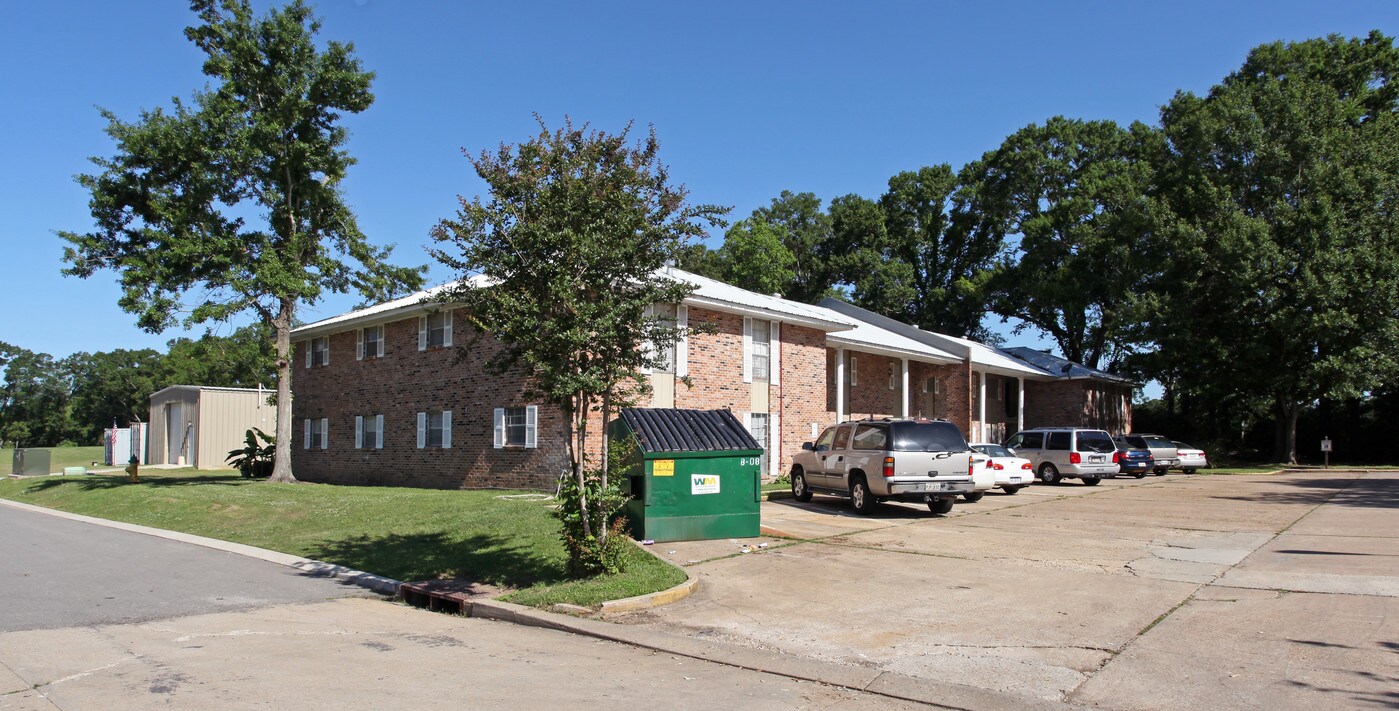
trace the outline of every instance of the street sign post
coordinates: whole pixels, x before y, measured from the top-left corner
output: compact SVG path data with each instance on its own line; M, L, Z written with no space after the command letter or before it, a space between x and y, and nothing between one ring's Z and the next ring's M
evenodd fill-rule
M1332 442L1328 437L1321 439L1321 450L1324 455L1324 468L1329 469L1329 455L1332 450Z

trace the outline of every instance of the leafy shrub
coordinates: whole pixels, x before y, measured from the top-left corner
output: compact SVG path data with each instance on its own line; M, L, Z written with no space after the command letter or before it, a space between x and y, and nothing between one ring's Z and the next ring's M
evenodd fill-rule
M275 438L254 427L245 431L245 447L231 450L226 458L226 463L236 468L246 477L265 477L270 475L274 466ZM259 439L266 443L259 445Z

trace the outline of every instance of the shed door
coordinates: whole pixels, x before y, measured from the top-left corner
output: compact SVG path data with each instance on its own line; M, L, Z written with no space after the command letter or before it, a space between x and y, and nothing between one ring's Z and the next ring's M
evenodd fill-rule
M184 435L182 408L181 403L174 402L166 404L166 435L167 455L165 463L170 464L176 464L181 452Z

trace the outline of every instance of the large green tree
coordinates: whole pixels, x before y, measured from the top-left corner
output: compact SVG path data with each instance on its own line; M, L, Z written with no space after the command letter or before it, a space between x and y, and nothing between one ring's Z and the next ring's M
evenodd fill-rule
M56 446L69 441L75 434L68 416L71 391L67 374L61 363L47 353L37 353L0 341L0 364L4 369L4 380L0 384L0 440L12 446Z
M609 569L606 450L599 462L590 463L587 453L589 415L600 409L605 423L614 407L625 403L644 367L658 365L657 353L646 344L674 342L681 330L674 322L649 316L652 305L680 302L693 288L664 274L663 265L678 255L687 242L703 237L706 226L720 225L727 208L688 204L686 189L672 185L653 130L633 144L627 129L615 135L570 123L551 131L540 118L540 132L530 140L468 157L490 193L461 202L456 218L443 220L434 228L435 257L464 277L443 299L462 304L475 333L467 348L476 348L483 333L502 346L492 352L485 366L496 373L515 368L529 376L530 395L559 409L571 478L565 485L565 536L572 574L590 574Z
M251 309L270 327L276 355L278 399L276 481L294 481L291 468L291 331L298 305L314 303L327 292L359 291L369 299L382 299L421 283L422 270L389 265L389 249L374 246L360 231L339 184L354 161L344 147L348 135L340 123L343 114L363 112L372 102L372 73L364 71L350 44L315 42L321 25L301 0L256 18L247 0L192 0L190 6L201 22L184 33L207 57L202 67L213 86L195 93L190 104L177 99L170 110L143 111L138 121L127 122L104 110L108 133L118 146L115 157L93 160L102 172L77 178L90 193L95 230L85 233L64 232L66 274L87 277L104 268L117 271L124 291L120 303L148 331L159 332L177 323L221 322Z
M62 365L67 373L71 390L70 418L80 442L93 442L99 439L103 429L115 425L124 426L131 421L145 421L148 417L151 394L163 386L161 382L163 357L153 349L126 350L118 349L110 352L76 353L63 360Z
M1142 285L1156 266L1150 256L1153 211L1148 194L1152 179L1151 163L1143 158L1159 140L1152 129L1138 122L1126 130L1110 121L1088 121L1056 117L1042 125L1031 124L1007 138L1000 147L964 168L965 188L960 209L967 213L974 242L1006 241L1009 247L988 287L990 308L1002 317L1018 319L1017 332L1031 326L1049 335L1066 358L1093 367L1117 359L1143 340L1142 323L1149 308Z
M725 282L748 290L766 294L783 293L793 284L795 276L795 257L787 246L785 229L755 217L737 222L727 230L724 243L712 256L711 276Z
M272 329L265 323L258 322L236 329L225 337L207 333L197 339L179 338L168 341L166 355L162 358L160 387L182 384L253 388L275 383L277 376L273 348Z
M777 290L789 299L809 303L815 303L829 294L834 281L831 269L832 230L830 217L823 209L821 199L809 192L795 193L785 190L777 197L772 199L769 205L754 209L751 220L768 224L780 230L783 243L792 256L791 274L783 288Z
M1161 189L1179 218L1168 240L1167 302L1153 328L1167 362L1193 390L1212 402L1232 402L1234 412L1260 407L1275 419L1275 460L1296 460L1296 424L1300 411L1322 398L1353 398L1395 383L1399 364L1399 186L1398 50L1391 38L1376 32L1363 39L1331 38L1265 45L1252 51L1242 67L1203 97L1182 91L1161 111L1166 140Z
M862 307L927 329L954 335L984 339L990 336L980 325L985 309L984 288L1002 244L999 234L971 230L967 213L957 210L960 179L946 163L900 173L889 179L887 191L877 202L851 195L832 202L831 211L835 243L831 260L839 281L850 286L854 303Z

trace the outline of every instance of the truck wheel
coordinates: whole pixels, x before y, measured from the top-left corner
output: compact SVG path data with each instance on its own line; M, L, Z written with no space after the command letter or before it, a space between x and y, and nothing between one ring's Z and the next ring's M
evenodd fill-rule
M1095 486L1099 484L1101 480L1099 477L1083 477L1081 480L1084 485L1089 486Z
M1011 495L1015 494L1023 487L1019 486L1005 486L1001 488L1003 489L1004 494Z
M791 473L791 489L794 500L801 502L809 502L812 498L812 493L806 484L803 471L800 467L794 467Z
M852 506L857 514L866 515L872 513L876 505L876 501L871 493L865 480L861 477L852 479L850 486L850 494Z
M1049 463L1043 463L1038 472L1038 476L1043 483L1051 485L1056 484L1061 480L1061 478L1055 467Z
M1197 470L1193 468L1186 468L1182 470L1184 474L1194 474Z
M1162 476L1167 473L1167 469L1162 468L1158 468L1153 471L1156 476Z
M984 497L985 493L984 491L976 491L978 492L964 493L963 497L966 502L976 502L980 500Z
M1143 479L1146 475L1146 471L1145 470L1137 472L1133 476L1137 479Z
M927 502L927 506L932 513L943 515L948 514L953 508L956 497L950 497L941 499L934 499Z

